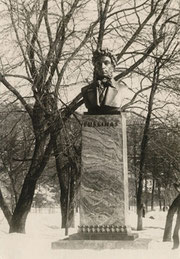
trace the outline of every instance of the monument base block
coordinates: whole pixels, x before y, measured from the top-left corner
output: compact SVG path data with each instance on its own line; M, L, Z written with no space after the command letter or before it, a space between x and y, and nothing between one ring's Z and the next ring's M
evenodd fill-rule
M126 240L126 242L125 242L122 240L74 240L66 239L57 241L52 243L52 249L75 249L73 250L80 249L90 249L95 250L114 249L130 249L132 250L139 249L143 250L148 249L149 243L153 240L149 239L142 238L138 238L135 240Z

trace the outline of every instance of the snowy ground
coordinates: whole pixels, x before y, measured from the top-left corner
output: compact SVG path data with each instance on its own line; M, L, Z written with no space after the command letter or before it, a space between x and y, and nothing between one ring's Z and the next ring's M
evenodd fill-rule
M155 211L147 213L143 223L144 227L144 231L138 232L140 237L153 239L151 240L148 250L129 250L125 249L101 250L51 250L51 243L64 237L64 230L60 229L60 213L58 210L52 214L47 211L43 211L40 213L31 212L27 218L26 234L8 234L8 225L0 210L0 259L72 259L97 259L95 258L102 259L144 259L180 259L180 248L172 251L172 242L162 242L163 230L165 224L166 212ZM136 227L136 216L134 212L130 212L132 229ZM76 229L70 229L69 234L76 232ZM150 215L155 218L151 220ZM78 214L77 216L77 223L78 221Z

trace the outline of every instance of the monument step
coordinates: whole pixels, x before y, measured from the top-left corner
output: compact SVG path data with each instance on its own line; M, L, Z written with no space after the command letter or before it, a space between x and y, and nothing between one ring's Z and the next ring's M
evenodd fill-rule
M151 240L152 239L139 238L133 241L133 240L124 241L126 240L72 240L68 239L64 240L60 240L52 243L52 249L75 249L73 250L79 249L77 250L84 249L100 250L109 249L130 249L134 250L137 249L141 249L143 250L148 249L148 246Z

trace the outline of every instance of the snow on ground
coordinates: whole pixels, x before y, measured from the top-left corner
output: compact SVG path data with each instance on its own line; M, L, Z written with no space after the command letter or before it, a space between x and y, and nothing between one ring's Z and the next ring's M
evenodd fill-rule
M139 237L152 239L149 245L149 250L116 249L108 250L109 249L101 250L51 250L51 243L65 237L64 230L60 229L60 213L59 209L50 214L48 210L39 212L31 212L28 217L26 228L26 234L15 234L17 233L8 234L8 225L1 211L0 212L0 259L72 259L97 259L121 259L119 258L128 259L180 259L180 248L172 251L172 242L162 242L163 230L167 213L158 210L147 213L143 221L144 230L139 232ZM130 214L130 220L132 228L135 229L136 225L136 214L131 211ZM75 233L76 229L69 229L69 234ZM78 213L76 220L78 226ZM151 216L155 219L150 218Z

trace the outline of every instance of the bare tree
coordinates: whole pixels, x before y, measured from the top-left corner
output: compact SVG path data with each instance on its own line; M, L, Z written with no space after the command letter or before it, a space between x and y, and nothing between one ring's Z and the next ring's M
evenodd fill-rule
M179 236L180 220L179 212L180 208L180 195L179 193L172 203L170 207L167 215L165 227L164 231L163 240L164 242L169 241L171 241L171 237L172 229L173 219L176 212L177 212L177 216L176 223L174 230L173 237L173 249L175 249L179 247ZM174 186L178 193L180 192L179 184L179 180L178 178L176 183L174 183Z
M32 88L34 103L32 107L20 93L10 82L6 80L5 65L3 66L4 74L0 73L0 80L7 89L12 92L25 108L31 119L34 132L35 140L34 150L31 159L31 163L24 181L21 192L10 222L10 232L24 232L27 215L31 207L34 192L37 181L44 169L48 161L53 148L54 141L57 137L59 131L63 125L62 121L67 119L74 109L68 108L63 109L63 113L57 108L58 98L58 90L62 82L67 65L71 62L76 54L84 45L91 34L93 28L97 22L91 24L86 32L85 32L81 41L77 41L77 44L68 52L69 41L72 40L71 35L75 33L74 28L74 16L77 16L78 10L82 8L87 2L76 0L67 6L63 1L60 7L56 1L52 1L58 8L59 15L53 14L54 21L49 22L48 10L48 1L44 0L42 6L39 1L33 2L9 1L7 4L8 11L16 38L18 48L21 54L21 59L23 63L22 68L25 73L26 71L26 76L16 75L13 76L23 79L26 79L27 83ZM42 36L46 32L47 38L43 41ZM13 65L11 64L9 71L13 70ZM72 30L68 29L71 22ZM16 68L20 64L18 60L18 64L15 64ZM51 25L55 32L51 30ZM59 66L62 69L59 71Z

